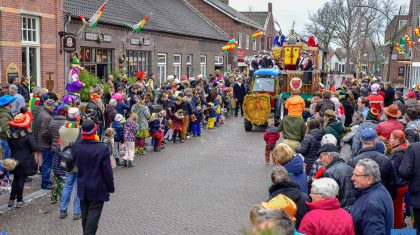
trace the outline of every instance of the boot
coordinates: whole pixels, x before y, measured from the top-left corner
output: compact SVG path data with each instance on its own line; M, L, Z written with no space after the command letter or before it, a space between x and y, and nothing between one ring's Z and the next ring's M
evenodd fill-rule
M156 145L154 148L154 152L160 152L160 150Z
M128 161L128 168L136 167L135 166L135 164L134 166L133 161Z
M116 165L118 166L122 166L122 164L119 158L114 159L116 160Z
M9 200L8 205L8 207L13 207L14 205L14 200Z
M127 162L124 158L121 163L121 165L123 168L128 166L127 163Z

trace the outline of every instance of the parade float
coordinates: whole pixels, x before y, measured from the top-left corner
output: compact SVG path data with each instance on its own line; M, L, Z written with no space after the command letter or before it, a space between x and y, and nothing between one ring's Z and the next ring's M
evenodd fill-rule
M274 46L271 53L261 53L257 55L249 62L252 69L249 86L249 93L245 98L243 105L243 110L245 115L244 122L244 127L246 131L251 131L253 126L262 126L266 124L269 118L274 118L274 122L278 124L283 116L285 100L289 97L292 89L300 90L302 96L305 100L312 97L312 94L319 89L321 80L321 71L316 69L319 59L319 47L316 43L315 36L311 36L307 42L301 40L292 27L290 34L286 37L280 33L275 38L273 42ZM261 32L257 32L255 36L261 36Z

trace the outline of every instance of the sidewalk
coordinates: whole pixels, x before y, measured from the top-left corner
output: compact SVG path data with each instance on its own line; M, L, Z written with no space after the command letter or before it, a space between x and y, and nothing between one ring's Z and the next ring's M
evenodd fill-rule
M35 176L31 176L32 180L31 182L27 183L25 183L24 190L24 201L27 197L29 200L30 196L29 198L28 196L34 193L36 193L41 194L39 193L45 190L41 190L40 186L41 176L39 175L33 175ZM3 207L6 206L7 208L7 204L9 200L9 196L10 192L6 192L8 193L0 193L0 212L1 214L4 210ZM13 175L10 176L10 181L12 182L13 179Z

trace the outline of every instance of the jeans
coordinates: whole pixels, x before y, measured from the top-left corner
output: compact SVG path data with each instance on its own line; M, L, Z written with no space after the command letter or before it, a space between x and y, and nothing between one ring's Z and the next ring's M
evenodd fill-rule
M84 201L80 201L82 214L82 221L83 235L95 235L98 227L98 225L101 215L104 203L103 201L96 201L82 200Z
M0 139L0 145L3 150L4 158L5 159L11 158L11 151L7 141L8 140L4 140Z
M42 156L43 156L42 169L42 177L41 188L44 188L42 189L49 187L51 184L51 178L50 180L51 174L52 164L53 156L50 148L41 148Z
M67 173L66 176L65 182L62 193L60 207L60 211L65 211L67 212L71 197L73 187L74 185L75 191L74 195L73 208L73 214L80 214L81 212L80 204L80 200L78 196L77 195L77 174L75 173Z
M240 106L241 115L243 116L243 106L242 108L243 101L239 101L239 99L236 103L235 112L235 116L238 116L239 106Z

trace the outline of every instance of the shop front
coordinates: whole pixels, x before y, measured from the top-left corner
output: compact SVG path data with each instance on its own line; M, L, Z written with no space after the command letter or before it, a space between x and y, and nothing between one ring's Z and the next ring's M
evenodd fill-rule
M113 69L113 62L112 64L113 59L114 49L106 48L80 47L80 60L81 66L91 73L104 80L106 80L107 76L112 73Z

